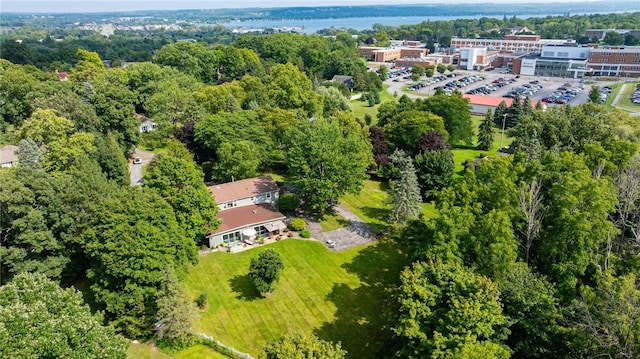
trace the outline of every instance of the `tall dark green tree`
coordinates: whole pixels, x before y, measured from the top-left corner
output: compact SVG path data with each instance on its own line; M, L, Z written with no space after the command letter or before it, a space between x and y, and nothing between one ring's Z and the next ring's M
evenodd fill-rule
M418 219L422 214L422 200L415 169L411 158L405 154L403 150L396 150L389 158L397 171L397 175L390 182L390 201L392 206L389 219L394 223L398 223L403 224L410 220Z
M494 133L493 120L494 117L490 108L482 122L479 127L478 138L478 148L481 150L490 150L492 146L493 142Z

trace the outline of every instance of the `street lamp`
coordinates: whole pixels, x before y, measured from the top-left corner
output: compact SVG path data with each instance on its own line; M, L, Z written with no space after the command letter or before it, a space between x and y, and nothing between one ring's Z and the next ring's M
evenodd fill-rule
M502 125L502 129L500 141L500 145L499 152L503 147L503 140L505 128L506 120L506 118L508 114L504 113L506 114L501 115L503 116Z

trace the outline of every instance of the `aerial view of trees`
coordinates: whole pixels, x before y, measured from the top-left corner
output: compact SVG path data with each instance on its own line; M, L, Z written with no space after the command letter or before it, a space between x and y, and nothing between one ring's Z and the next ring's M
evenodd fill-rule
M282 185L279 207L288 216L287 225L305 234L284 243L315 243L293 261L280 249L253 250L254 255L232 263L249 272L206 288L237 293L238 302L266 312L293 270L306 275L319 250L327 250L306 224L325 218L339 218L333 224L354 229L353 221L335 213L348 207L347 197L381 201L379 208L363 202L354 215L375 218L377 243L365 243L358 249L375 253L363 260L359 252L328 250L327 264L343 272L322 273L323 298L311 298L308 302L330 300L334 323L323 317L323 328L283 323L276 329L261 327L261 358L334 358L359 357L339 335L372 326L387 334L367 339L384 343L386 353L371 352L369 357L432 358L539 358L592 357L633 358L640 355L640 285L638 281L640 230L640 125L637 118L601 103L598 85L593 87L586 104L533 108L530 99L516 99L510 107L504 103L480 118L471 117L468 101L458 92L415 98L385 94L384 75L373 71L356 53L363 36L336 30L333 36L293 34L235 34L213 25L210 30L118 32L110 38L71 29L16 30L25 41L2 40L0 56L0 146L15 145L18 162L0 169L0 344L0 357L127 357L128 340L151 340L169 351L201 343L198 314L208 319L220 304L194 285L188 276L210 251L203 237L220 226L218 205L207 186L270 174ZM506 26L529 26L544 37L581 39L586 28L634 23L637 13L522 19L468 19L391 27L380 25L360 33L387 41L398 38L445 44L451 36L498 36ZM496 156L494 135L504 127L510 152ZM373 309L349 306L374 292L384 294L385 302L371 301ZM386 267L391 257L373 247L381 242L403 260L394 270ZM336 75L351 76L353 89L330 80ZM611 35L602 42L625 44L636 40ZM452 69L440 66L425 71L444 73ZM349 99L353 92L362 95L363 103ZM484 154L474 161L465 151ZM155 124L152 129L141 127L147 119ZM373 280L378 271L386 280Z

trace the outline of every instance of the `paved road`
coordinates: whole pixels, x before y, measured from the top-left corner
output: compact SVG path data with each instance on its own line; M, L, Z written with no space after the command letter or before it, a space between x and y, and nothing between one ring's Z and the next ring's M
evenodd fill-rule
M154 156L154 153L140 150L137 147L129 160L130 182L132 186L141 185L143 182L143 174L142 169L144 165L151 161ZM133 164L133 158L140 157L142 163L138 164Z

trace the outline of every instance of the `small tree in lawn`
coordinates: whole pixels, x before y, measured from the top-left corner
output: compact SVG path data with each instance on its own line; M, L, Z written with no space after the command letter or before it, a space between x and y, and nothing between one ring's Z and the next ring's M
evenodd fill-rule
M252 258L249 270L249 276L252 280L257 290L261 293L271 293L273 290L273 285L279 278L280 272L285 267L281 257L274 249L269 249L259 254L257 258Z
M420 190L416 173L412 160L401 150L396 150L390 157L391 161L398 170L397 178L391 181L391 195L390 197L392 205L390 216L391 221L403 223L411 219L418 219L422 214L422 210Z
M590 91L589 94L589 101L596 104L600 104L601 102L601 97L600 99L601 92L599 87L594 85L595 86L592 86Z
M479 128L478 137L478 148L481 150L488 150L492 147L494 132L493 115L490 108L487 113L481 124Z

